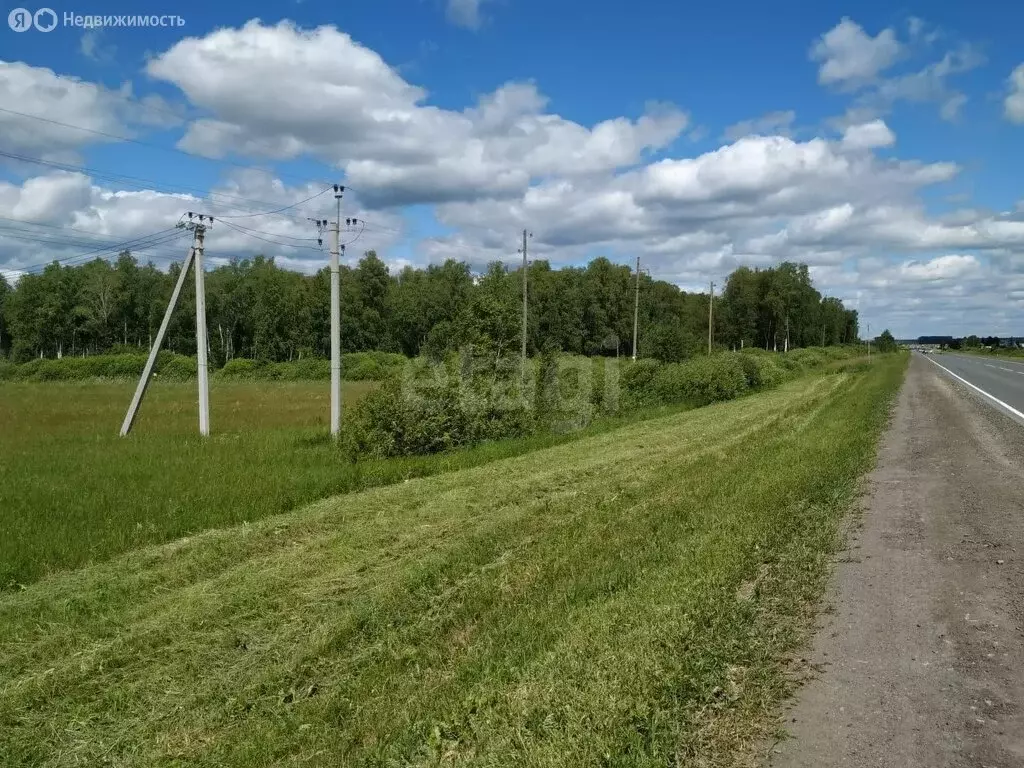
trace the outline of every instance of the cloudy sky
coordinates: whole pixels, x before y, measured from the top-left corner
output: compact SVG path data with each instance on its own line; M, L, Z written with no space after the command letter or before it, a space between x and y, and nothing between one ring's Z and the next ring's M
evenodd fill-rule
M13 278L55 257L75 261L114 251L124 241L162 267L183 254L186 242L171 229L189 209L220 217L207 241L211 261L262 252L295 269L314 271L326 262L308 218L332 215L332 182L345 185L343 217L361 220L345 232L350 259L373 247L394 268L457 257L478 266L495 259L514 260L522 228L530 228L532 254L560 266L603 255L626 264L638 255L653 275L696 291L741 265L808 262L819 288L861 310L863 324L904 337L927 333L1024 333L1024 13L1016 3L921 3L919 8L866 1L846 10L828 3L628 3L522 0L381 0L350 4L308 0L238 4L158 3L146 12L181 16L184 26L86 29L63 23L65 13L107 15L137 12L139 6L100 0L88 6L53 7L61 22L52 31L0 29L0 269Z

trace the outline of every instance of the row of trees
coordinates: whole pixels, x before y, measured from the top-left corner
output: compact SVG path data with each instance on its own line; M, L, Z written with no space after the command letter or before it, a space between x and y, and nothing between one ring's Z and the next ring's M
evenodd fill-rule
M959 343L959 348L974 349L985 347L1015 346L1014 339L1003 340L999 337L995 336L980 337L973 334L962 339L953 339L954 343Z
M353 268L342 268L342 345L344 351L387 350L408 354L437 354L468 343L485 344L499 352L512 353L521 344L521 271L509 271L496 262L482 275L472 275L468 264L451 261L421 269L407 267L394 276L372 250ZM181 266L165 273L125 252L113 263L99 259L80 266L49 265L42 273L22 276L13 287L0 277L0 353L16 359L99 353L122 347L149 348ZM286 360L329 354L329 281L326 269L310 276L278 268L272 259L259 256L212 269L205 279L211 360L219 365L235 357ZM772 269L754 270L744 267L732 272L714 306L714 342L725 347L757 346L772 349L856 341L858 334L857 315L836 298L823 298L812 285L806 265L784 263ZM528 347L532 353L550 348L578 354L631 354L636 277L630 268L599 257L584 267L554 269L543 260L528 267L529 305ZM683 292L672 284L642 275L639 290L639 354L675 362L707 349L709 294ZM168 333L167 348L180 353L194 354L194 291L185 290Z
M937 345L956 350L962 349L995 348L1015 349L1020 347L1024 341L1018 337L1008 337L988 336L980 337L974 334L965 337L941 336L920 336L917 340L918 344Z

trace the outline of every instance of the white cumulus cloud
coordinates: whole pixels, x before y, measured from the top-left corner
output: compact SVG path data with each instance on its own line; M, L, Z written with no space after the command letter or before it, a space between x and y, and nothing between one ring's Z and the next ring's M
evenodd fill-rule
M1009 92L1004 101L1004 109L1006 118L1012 122L1019 124L1024 124L1024 62L1015 68L1008 79L1009 87Z
M844 18L815 42L811 49L810 55L812 60L820 63L818 81L825 85L834 85L844 88L854 88L872 82L882 72L894 64L900 56L902 48L892 28L887 28L874 37L869 36L860 25L848 18Z
M866 123L848 126L844 132L842 142L845 147L854 150L873 149L894 146L896 137L883 120L877 119Z
M652 104L638 120L618 116L588 127L547 111L547 100L532 83L508 83L460 112L427 105L425 90L407 82L377 54L331 26L305 31L286 21L272 27L253 20L239 29L220 29L203 38L186 38L147 64L150 75L176 84L192 102L215 116L191 123L180 145L189 150L218 157L232 151L275 159L288 159L309 153L341 168L366 201L382 206L443 201L489 195L523 194L532 178L604 172L636 164L650 151L670 145L688 125L687 115L672 105Z
M933 281L958 279L975 272L980 268L980 263L977 258L972 255L945 255L926 261L907 261L899 267L899 274L904 279L922 281Z

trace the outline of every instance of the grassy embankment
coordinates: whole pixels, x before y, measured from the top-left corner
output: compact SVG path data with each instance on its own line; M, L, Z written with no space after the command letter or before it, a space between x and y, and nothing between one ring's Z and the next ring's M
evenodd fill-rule
M159 382L152 385L130 439L120 439L117 434L135 384L127 382L0 382L0 590L33 581L50 572L98 561L133 548L280 513L327 496L457 469L557 444L678 409L649 409L645 412L602 419L579 435L547 434L477 446L441 455L362 460L357 464L348 463L326 436L330 392L322 382L219 382L211 388L212 437L199 439L194 384ZM372 382L344 382L343 399L348 408L376 384Z
M805 633L837 541L838 522L871 462L890 400L901 380L907 356L889 356L830 375L804 377L761 394L635 425L471 469L328 499L288 514L124 555L102 564L56 575L0 598L0 764L240 765L736 765L751 759L750 746L771 727L773 708L787 688L783 659Z

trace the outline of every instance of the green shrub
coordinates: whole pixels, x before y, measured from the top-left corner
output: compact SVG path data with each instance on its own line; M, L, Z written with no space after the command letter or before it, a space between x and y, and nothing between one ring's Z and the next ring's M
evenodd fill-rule
M538 357L539 362L534 383L536 408L536 417L542 428L561 433L578 430L588 426L598 413L615 411L617 401L612 397L605 403L605 358L600 358L600 364L585 356L565 355L552 351Z
M617 359L609 357L596 357L591 359L592 369L592 384L590 401L597 412L612 413L619 411L619 388L621 384L621 375L622 367Z
M241 358L236 358L227 362L222 368L217 371L217 377L227 379L254 379L259 377L259 372L265 367L264 363L249 359Z
M795 361L798 367L805 370L819 366L827 362L827 357L822 353L820 349L810 348L800 348L796 349L792 349L783 355L788 360Z
M137 378L142 372L146 359L146 355L132 354L134 355L102 355L83 357L66 357L58 359L35 359L13 367L4 374L5 378L29 381L69 381L99 378L115 379L124 378Z
M350 381L381 380L387 377L389 370L381 365L376 361L371 359L362 359L348 365L343 368L343 374L345 379Z
M168 352L160 352L155 369L157 375L164 379L174 381L184 381L195 379L198 371L196 358Z
M43 359L35 358L31 360L18 365L18 370L14 378L21 380L32 380L36 373L45 361Z
M775 387L787 378L787 372L780 364L773 353L768 353L761 350L756 350L752 352L733 353L739 361L744 370L747 381L748 387L752 389L762 389Z
M620 370L620 384L622 395L623 405L628 408L632 408L658 404L659 400L653 386L655 378L663 367L659 361L652 359L641 359L623 364Z
M137 379L141 374L149 353L140 353L133 347L131 353L87 356L69 356L59 359L33 359L20 364L1 362L0 380L54 381L97 379ZM325 380L330 378L330 362L313 356L299 360L278 363L238 358L229 361L213 374L218 378L233 380ZM378 352L343 354L342 365L343 378L352 381L386 379L392 372L399 371L408 360L400 354ZM159 377L172 380L185 380L196 378L197 366L195 357L176 354L165 350L159 353L154 370Z
M698 357L682 363L663 366L657 373L651 385L657 401L663 404L687 403L697 406L733 399L747 392L749 387L743 365L737 355L725 353L708 357Z
M477 370L473 365L446 363L434 365L417 360L403 375L391 375L381 387L363 397L350 413L345 438L348 450L355 455L392 456L434 453L484 441L526 436L536 431L534 405L515 395L518 382L518 364L503 371Z
M281 362L260 361L237 358L228 362L218 373L220 377L230 379L272 380L294 381L299 380L328 380L330 376L330 361L322 358L307 357L300 360ZM343 353L341 362L342 378L349 381L384 380L393 372L398 371L408 361L403 355L382 352Z

